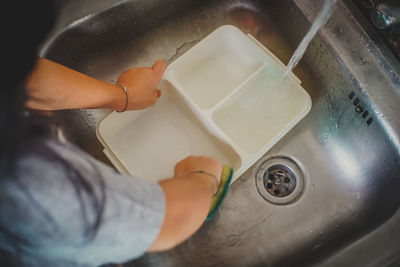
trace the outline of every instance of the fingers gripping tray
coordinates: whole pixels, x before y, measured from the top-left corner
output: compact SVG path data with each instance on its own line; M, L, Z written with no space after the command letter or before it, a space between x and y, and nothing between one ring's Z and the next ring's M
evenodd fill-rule
M300 80L293 74L281 84L284 66L273 54L250 35L246 35L234 26L226 25L216 30L168 66L160 85L163 95L154 106L142 111L131 111L122 113L112 112L100 121L97 128L97 135L104 148L104 152L120 172L156 181L173 176L174 165L180 160L190 155L203 155L218 158L222 163L234 167L234 181L276 143L311 110L311 99L305 90L301 87Z

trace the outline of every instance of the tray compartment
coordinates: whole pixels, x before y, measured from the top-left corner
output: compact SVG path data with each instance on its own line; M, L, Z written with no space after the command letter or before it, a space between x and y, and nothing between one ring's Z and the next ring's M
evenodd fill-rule
M170 86L164 89L163 95L156 105L144 111L133 111L120 114L114 112L107 116L105 120L100 123L99 129L102 133L102 142L107 147L130 174L156 181L173 176L173 170L176 163L189 155L201 155L214 157L238 170L242 164L240 158L232 148L212 134L197 118L176 92L174 88Z
M272 65L267 65L240 89L216 109L212 116L215 123L226 135L244 151L250 154L255 154L267 145L274 144L288 131L309 111L311 104L309 96L298 84L291 81L285 81L281 84L282 74L282 70Z
M211 34L202 41L191 49L190 53L186 53L171 65L172 73L172 77L177 85L202 109L210 109L236 88L263 64L263 53L248 37L236 28L232 26L223 26Z

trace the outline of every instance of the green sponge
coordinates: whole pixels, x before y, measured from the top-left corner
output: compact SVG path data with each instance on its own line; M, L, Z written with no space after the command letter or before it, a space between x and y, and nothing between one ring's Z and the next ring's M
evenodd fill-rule
M230 183L233 175L233 170L231 167L224 165L223 167L223 171L222 171L220 183L218 189L216 193L213 197L211 202L211 206L207 217L206 221L212 220L210 219L215 215L223 200L229 188Z

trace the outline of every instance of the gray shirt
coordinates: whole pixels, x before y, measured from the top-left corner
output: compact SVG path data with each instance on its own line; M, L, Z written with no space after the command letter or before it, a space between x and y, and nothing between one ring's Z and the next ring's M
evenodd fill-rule
M27 266L97 266L109 262L119 263L128 261L143 254L155 240L161 228L165 211L165 202L163 192L157 183L119 174L115 170L91 157L72 145L52 140L45 140L40 145L41 149L31 149L32 153L27 153L18 161L17 174L13 178L2 181L0 196L0 225L3 230L0 234L0 248L14 254L19 253L19 258ZM89 226L95 225L99 211L102 215L96 233L88 233ZM14 235L23 239L18 245L19 251L10 242L9 235ZM83 187L76 184L79 177L87 182ZM10 234L4 236L4 231ZM93 195L98 201L94 202ZM88 194L90 190L92 197Z

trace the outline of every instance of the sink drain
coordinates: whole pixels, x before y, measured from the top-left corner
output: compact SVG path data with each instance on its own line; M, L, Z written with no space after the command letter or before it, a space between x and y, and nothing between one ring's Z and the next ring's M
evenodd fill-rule
M258 169L256 175L256 182L259 193L268 201L275 204L288 204L296 200L301 194L304 182L304 177L302 171L295 162L290 159L282 157L274 157L276 158L271 158L263 162Z
M263 176L264 180L264 186L267 191L271 194L278 197L283 197L287 196L292 193L295 189L297 184L295 175L293 173L290 169L283 165L274 165L269 168L265 171Z

